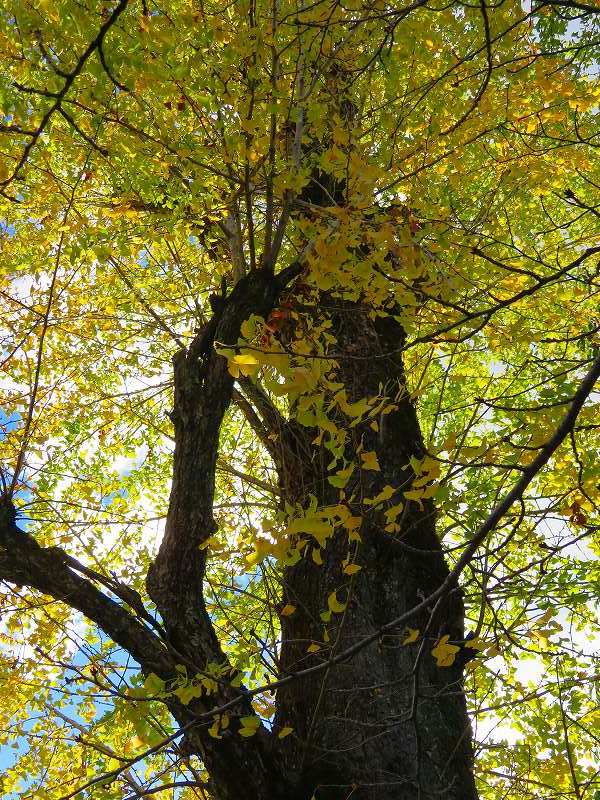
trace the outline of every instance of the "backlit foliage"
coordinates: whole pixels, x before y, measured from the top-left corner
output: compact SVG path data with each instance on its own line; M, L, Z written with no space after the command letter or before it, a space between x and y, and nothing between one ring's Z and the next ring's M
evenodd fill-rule
M1 457L4 483L14 491L23 526L44 546L61 546L89 568L144 593L144 578L160 541L168 503L172 456L172 356L211 319L210 300L253 268L303 263L300 279L268 318L249 317L236 348L215 345L240 383L223 427L216 473L216 532L210 537L206 598L220 641L250 690L275 679L280 617L295 614L294 605L281 606L280 568L306 556L318 561L335 530L348 530L345 581L323 607L323 638L308 645L310 653L328 649L328 621L344 612L348 587L359 570L361 516L384 512L387 532L398 536L406 507L433 497L449 564L552 435L600 346L599 7L596 2L437 2L241 0L76 3L71 0L6 1L0 13ZM599 393L594 392L559 450L472 558L461 579L477 656L467 667L466 689L474 726L477 774L482 798L600 797L597 771L597 665L593 659L600 454ZM223 677L214 663L199 677L182 670L173 686L140 675L136 663L68 606L8 582L0 594L0 760L4 798L61 798L169 737L176 727L159 699L171 691L186 704ZM380 470L376 452L358 446L351 462L346 448L359 422L379 431L398 399L388 388L353 402L338 375L339 352L329 305L360 300L375 318L394 313L408 335L400 350L428 449L406 482L355 498L344 492L351 476ZM282 505L273 460L277 437L259 437L248 419L248 385L258 385L279 412L314 430L328 457L328 481L339 493L337 503L322 507L314 496ZM205 796L203 765L168 744L92 790L94 798L138 797L149 787L156 798ZM459 649L441 638L432 654L442 669ZM256 693L253 706L265 721L273 717L271 694ZM315 173L324 178L320 203L306 192ZM230 721L226 713L211 720L211 736L220 737ZM247 717L238 733L253 736L256 717ZM418 641L419 631L406 629L406 646Z

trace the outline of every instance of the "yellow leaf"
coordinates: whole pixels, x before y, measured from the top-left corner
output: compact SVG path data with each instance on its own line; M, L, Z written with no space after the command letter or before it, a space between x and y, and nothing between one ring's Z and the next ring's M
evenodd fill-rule
M340 489L345 488L351 475L354 470L354 465L350 464L347 468L338 471L332 476L328 476L328 482L333 486Z
M422 460L419 469L419 473L422 475L426 475L428 481L434 480L440 477L441 471L441 467L440 462L428 456Z
M334 530L332 524L319 517L313 516L309 516L291 520L287 527L287 535L298 533L309 533L322 545L326 539L333 535Z
M307 648L307 652L312 653L319 651L321 647L318 643L313 643Z
M373 505L375 506L389 499L393 496L396 491L391 485L386 485L379 494L374 497L369 499L365 499L364 502L367 505Z
M360 533L360 529L362 522L362 517L354 516L349 516L344 522L344 526L348 533L348 537L350 541L361 541Z
M256 315L250 315L252 316L243 322L240 327L240 333L243 338L248 341L252 340L260 331L261 333L264 323L264 319Z
M346 603L341 603L338 599L335 591L329 595L328 600L328 606L329 610L333 613L340 613L344 611L346 607Z
M266 539L262 538L258 538L255 542L255 551L246 557L246 562L251 566L257 563L259 563L272 551L273 547L272 543Z
M241 726L239 730L240 735L247 738L255 735L257 731L260 726L260 721L259 717L255 716L246 716L240 718Z
M409 500L418 501L425 495L425 491L422 487L417 489L404 492L404 496Z
M255 373L259 365L258 360L251 354L237 354L229 362L228 366L230 374L234 377L238 378L240 374L244 376L250 376Z
M404 507L404 503L400 503L387 509L385 512L386 521L389 523L395 522L397 518L402 511Z
M460 647L449 643L449 635L444 635L439 640L431 652L436 660L438 667L449 667L454 663L456 655L459 651Z
M289 735L289 734L293 732L293 728L288 726L286 726L282 728L278 734L278 739L282 739Z
M318 548L313 548L311 552L311 557L315 564L319 565L319 566L323 564L322 553L322 551Z
M362 467L364 470L380 471L380 468L376 452L372 451L361 453Z
M281 612L281 616L290 616L295 612L296 608L297 607L291 604L287 604L282 608Z
M407 628L408 635L402 642L403 645L408 645L414 643L419 638L420 632L418 629Z
M548 608L540 618L535 621L535 625L540 627L547 623L556 613L556 610L552 608Z
M451 451L455 449L457 441L456 433L451 433L445 440L442 446L442 451Z
M355 564L348 564L344 567L343 571L345 574L350 575L356 574L358 572L362 569L361 565Z
M465 641L463 646L474 650L481 651L485 650L488 646L488 643L484 641L477 637L472 639Z

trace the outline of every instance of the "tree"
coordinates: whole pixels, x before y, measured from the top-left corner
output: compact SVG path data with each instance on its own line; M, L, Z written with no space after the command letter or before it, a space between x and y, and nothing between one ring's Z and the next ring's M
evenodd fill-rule
M4 796L247 800L460 800L481 797L594 798L600 790L593 759L596 674L590 649L599 499L598 344L600 176L598 164L598 5L570 0L385 4L380 0L304 3L256 0L96 4L40 0L6 4L1 13L2 368L2 501L0 508L2 731Z

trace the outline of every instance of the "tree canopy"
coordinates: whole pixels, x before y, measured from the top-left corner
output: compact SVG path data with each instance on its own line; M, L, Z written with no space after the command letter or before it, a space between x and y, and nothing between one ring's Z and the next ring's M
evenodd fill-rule
M6 0L0 11L0 365L0 787L6 800L92 798L354 800L600 798L595 601L597 597L600 502L600 229L600 4L575 0L420 0L392 5L382 0L100 0Z

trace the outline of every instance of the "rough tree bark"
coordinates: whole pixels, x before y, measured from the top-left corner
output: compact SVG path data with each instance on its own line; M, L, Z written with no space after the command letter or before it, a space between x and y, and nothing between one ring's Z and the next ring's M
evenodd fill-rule
M444 797L465 800L476 797L471 768L471 737L461 679L461 658L448 668L439 668L430 653L437 638L446 633L456 642L464 640L462 599L456 591L435 615L426 610L411 621L411 626L427 634L410 647L404 646L405 630L386 636L348 661L279 691L278 716L298 732L298 738L287 742L285 757L292 771L300 774L301 789L298 796L310 798L315 786L320 786L319 798L357 797L366 800L407 800ZM350 578L342 573L342 562L348 555L348 538L341 532L326 546L321 567L308 556L284 571L284 602L297 606L295 614L282 618L282 669L292 671L322 660L321 654L307 655L307 642L323 640L323 624L320 618L330 593L345 586L346 612L332 620L328 634L334 645L326 657L342 651L429 596L449 575L435 531L435 510L430 499L421 506L411 502L404 508L399 535L385 533L383 513L373 512L363 520L360 543L354 546L353 561L363 568ZM355 498L356 514L365 514L359 499L377 495L385 485L408 488L414 475L409 459L424 457L423 442L415 410L407 392L401 356L397 354L404 341L404 332L394 318L371 320L368 307L338 301L332 317L340 355L339 377L351 402L384 394L396 402L396 411L381 416L377 432L366 422L349 430L348 461L359 448L376 452L381 471L357 471L346 488L346 496ZM327 461L311 442L315 433L286 425L281 436L284 458L279 470L286 500L300 502L310 492L324 505L338 503L338 492L328 484L323 466Z
M363 517L360 543L351 543L343 530L328 542L318 566L310 556L310 545L299 562L283 571L283 603L295 605L296 613L282 617L281 669L289 673L330 658L380 629L387 621L411 609L443 584L449 573L435 529L435 509L432 500L405 503L398 533L387 534L383 512L366 511L361 499L375 496L386 486L409 489L414 475L410 460L424 458L425 450L416 411L407 389L402 354L406 334L391 309L388 317L374 316L368 305L343 300L343 292L322 293L314 308L328 307L339 360L338 380L345 387L348 403L382 395L395 404L395 410L380 417L377 431L371 427L371 419L347 430L346 461L355 462L357 450L376 453L380 471L356 470L344 491L355 514ZM411 620L411 627L421 632L413 646L402 645L407 633L403 628L383 637L347 662L333 665L297 684L285 685L277 694L277 721L293 726L298 736L283 743L285 763L298 780L298 800L315 796L321 800L351 797L359 800L431 800L442 797L452 800L475 800L477 796L472 769L471 734L462 682L463 650L450 667L438 667L431 653L436 641L446 633L455 644L464 642L464 612L461 593L455 588L436 609L425 609ZM314 444L316 432L288 423L279 432L280 457L275 457L284 501L306 505L307 494L313 494L324 507L339 502L339 493L327 481L328 454ZM300 198L310 206L347 205L346 182L322 173L316 166ZM345 586L346 611L332 618L328 633L332 645L326 656L307 653L307 643L323 640L322 611L327 608L327 597ZM330 103L350 130L356 109L344 92L344 75L334 70ZM348 552L363 569L349 578L341 570ZM318 155L324 144L316 140L311 146Z

